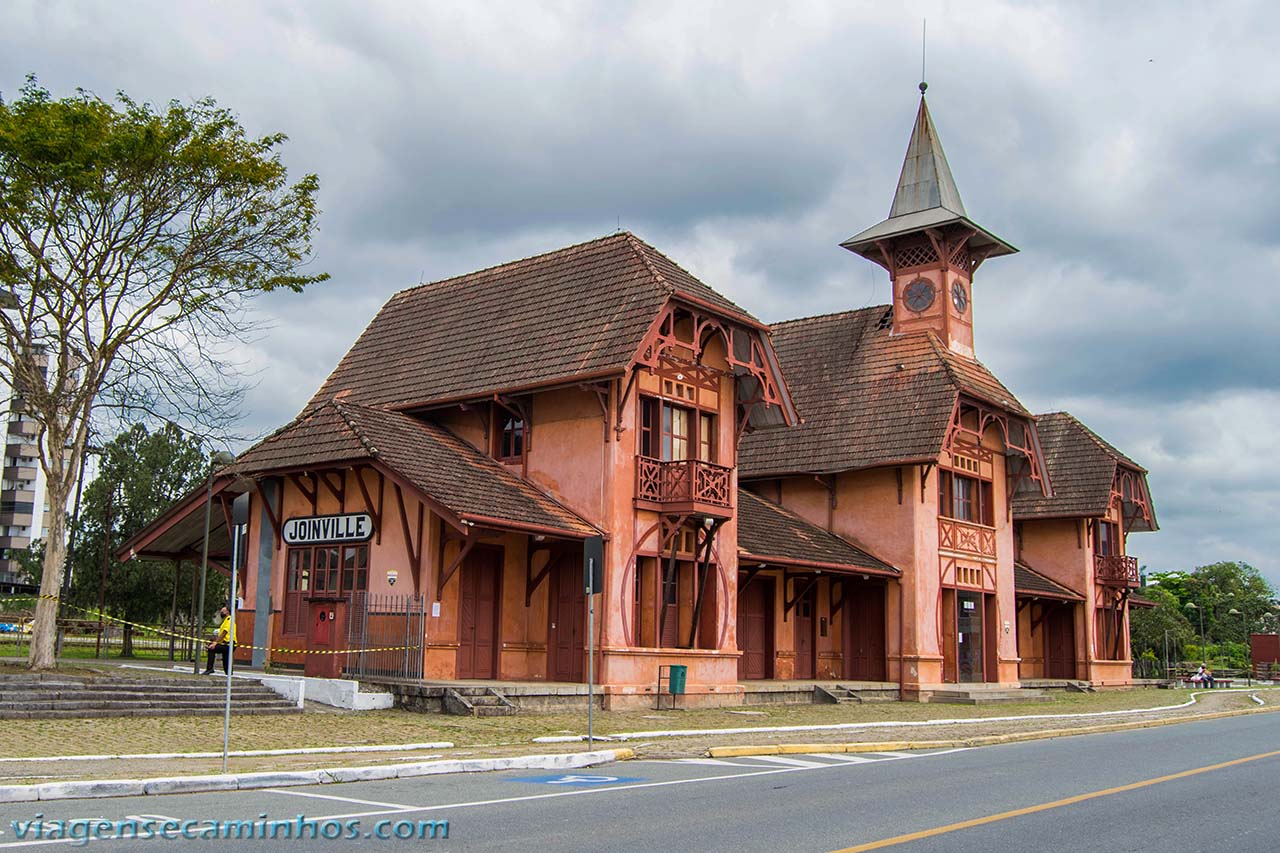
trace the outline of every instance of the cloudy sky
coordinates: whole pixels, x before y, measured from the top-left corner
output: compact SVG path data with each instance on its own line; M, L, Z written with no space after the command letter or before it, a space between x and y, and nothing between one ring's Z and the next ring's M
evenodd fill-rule
M767 322L888 302L885 272L836 245L886 215L916 108L921 21L927 18L929 102L969 215L1022 250L983 266L974 287L978 355L1035 411L1070 410L1149 468L1162 532L1135 536L1129 550L1152 570L1183 569L1226 558L1250 561L1280 587L1280 343L1280 26L1270 3L724 3L6 2L0 13L0 93L11 99L29 72L59 96L79 87L161 103L210 95L237 113L251 133L285 131L290 170L321 176L323 213L314 265L334 278L302 296L271 296L257 306L274 328L245 358L259 372L242 430L259 434L292 418L387 297L398 289L625 229L632 230Z

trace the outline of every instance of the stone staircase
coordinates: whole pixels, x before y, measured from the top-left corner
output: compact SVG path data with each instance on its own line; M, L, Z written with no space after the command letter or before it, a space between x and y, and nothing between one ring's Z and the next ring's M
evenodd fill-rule
M861 704L873 702L892 702L900 699L899 690L896 686L890 687L854 687L842 685L814 685L814 702L821 704Z
M90 677L44 673L0 675L0 719L56 719L148 716L214 716L224 714L225 679L221 677ZM259 682L247 679L233 679L231 711L235 714L280 714L299 713L301 709Z
M969 685L930 691L926 701L933 703L975 705L1001 703L1046 702L1054 700L1041 689L1021 688L1004 688L982 685Z
M479 717L510 716L518 713L518 706L495 688L481 686L459 686L446 689L443 700L443 711L448 714Z

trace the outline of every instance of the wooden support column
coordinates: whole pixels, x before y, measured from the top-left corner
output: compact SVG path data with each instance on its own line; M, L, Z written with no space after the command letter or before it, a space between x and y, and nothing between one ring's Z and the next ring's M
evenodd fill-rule
M717 518L710 528L704 528L703 534L704 539L700 561L700 569L697 592L694 605L688 648L694 648L699 628L702 607L704 600L711 560L711 553L714 539L724 521Z

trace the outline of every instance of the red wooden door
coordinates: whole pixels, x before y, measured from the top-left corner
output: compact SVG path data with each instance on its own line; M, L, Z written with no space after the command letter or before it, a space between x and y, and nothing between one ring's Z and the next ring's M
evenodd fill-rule
M498 619L498 606L500 598L502 551L490 548L475 548L460 569L461 581L457 678L492 679L497 677Z
M1051 605L1045 620L1046 664L1046 676L1050 678L1074 679L1076 675L1075 660L1075 646L1073 605L1067 604Z
M856 583L846 583L846 598L843 606L844 620L844 674L847 679L865 681L884 681L886 677L885 610L885 586L880 584Z
M767 679L773 676L773 621L774 585L771 579L756 578L740 590L739 597L737 632L739 647L742 653L739 659L739 679Z
M816 608L816 584L796 603L794 608L795 642L795 664L794 679L813 679L816 671L815 653L816 649L814 623L814 616Z
M550 662L548 676L552 681L584 682L585 656L585 616L586 604L581 563L572 559L563 559L552 575L549 639Z

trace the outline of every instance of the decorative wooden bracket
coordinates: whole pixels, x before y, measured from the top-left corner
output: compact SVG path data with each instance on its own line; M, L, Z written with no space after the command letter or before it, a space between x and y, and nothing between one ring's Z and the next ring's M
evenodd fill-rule
M339 503L340 508L339 512L346 512L346 490L345 477L341 471L324 471L318 473L317 477L325 486ZM337 479L337 485L329 478L334 477Z
M374 521L377 540L377 544L381 544L382 526L382 499L384 488L383 475L377 471L379 480L378 493L379 500L376 508L363 478L365 466L358 466L352 469L353 476L361 493L366 510Z
M490 424L490 413L488 405L481 407L466 403L459 403L459 409L465 413L470 412L476 415L480 423L483 435L484 443L487 446L489 442Z
M252 481L254 490L258 496L262 503L263 509L268 519L273 531L277 545L282 544L282 524L278 514L274 511L261 486L260 480L256 479Z
M620 436L625 430L623 425L624 417L625 403L629 399L631 391L635 384L639 369L633 366L630 370L630 374L624 389L620 382L618 384L619 392L617 400L616 422L614 428L616 435Z
M413 575L415 595L419 588L419 577L421 573L423 552L425 548L424 535L424 524L425 508L422 502L418 501L416 548L412 534L403 492L399 484L393 484L397 500L397 506L404 536L408 562Z
M310 486L304 480L304 476L314 476L312 475L300 475L293 472L288 475L290 480L301 494L308 500L311 506L313 515L318 513L318 484L313 480Z
M925 463L920 466L921 475L920 496L921 504L925 503L926 495L926 487L929 474L933 468L935 463Z
M612 415L608 402L610 390L609 385L602 383L583 383L578 386L582 391L593 393L596 397L601 410L604 427L604 440L607 444L610 440L610 423Z
M443 588L452 577L475 545L476 539L469 536L464 539L459 552L447 567L443 567L443 557L446 540L443 536L441 540L441 557L440 564L442 568L438 579L435 599L438 603L442 597Z
M533 424L527 401L504 396L496 393L492 396L496 403L511 414L520 419L524 426L523 437L524 448L526 455L532 448L532 440Z
M818 583L819 575L805 575L801 574L788 576L784 571L784 612L783 610L784 623L786 620L786 616L803 597ZM807 578L806 582L799 589L795 596L787 601L785 598L785 586L788 580L798 580L801 578Z
M901 466L895 468L897 492L897 504L902 506L904 498L904 487L903 470Z
M829 617L834 618L843 608L847 594L846 582L844 578L840 577L833 577L831 583L831 593L829 605ZM835 589L838 582L841 592L839 597L836 596Z
M564 552L558 552L549 547L536 548L529 548L527 552L526 569L525 606L530 607L533 594L548 576L555 565L559 563L563 556ZM534 556L538 553L546 553L547 559L543 566L535 576L533 573Z
M710 528L705 528L703 533L702 554L700 560L701 568L697 593L694 604L688 647L692 649L695 645L701 618L701 612L705 596L711 562L711 553L715 537L725 519L716 519Z
M758 566L747 569L740 569L740 575L745 573L746 577L745 580L740 580L738 586L738 592L740 596L744 588L749 585L763 569Z

